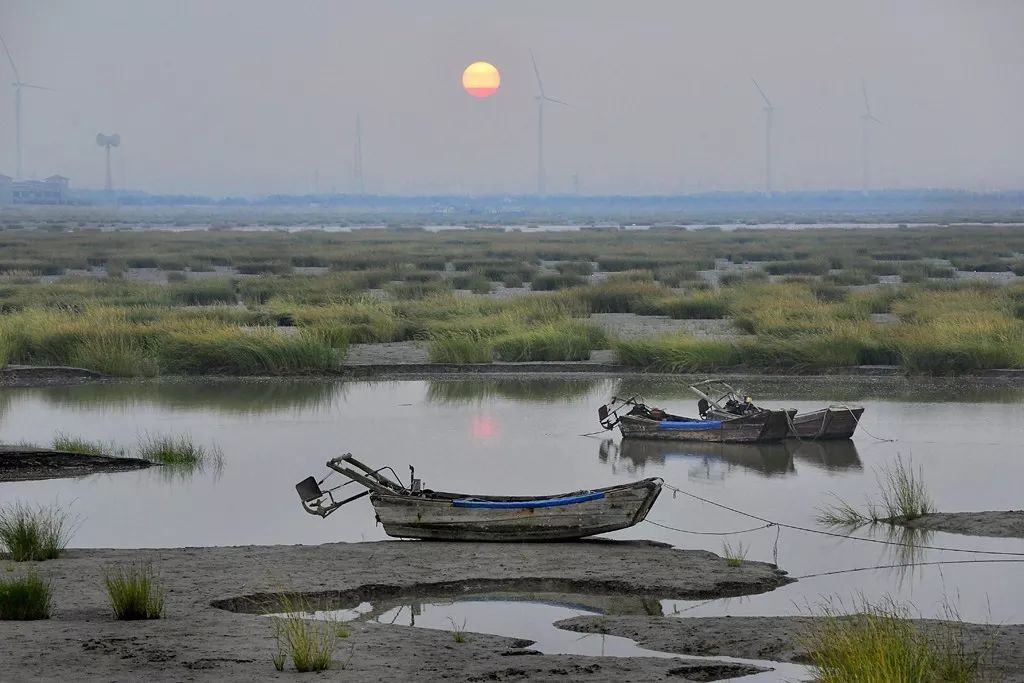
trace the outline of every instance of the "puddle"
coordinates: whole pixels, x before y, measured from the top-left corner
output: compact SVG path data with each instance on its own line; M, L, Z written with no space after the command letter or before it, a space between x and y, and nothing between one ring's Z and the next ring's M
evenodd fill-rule
M754 667L771 670L749 675L731 675L728 679L761 683L810 680L810 669L800 665L725 657L702 657L676 654L643 648L631 639L604 634L583 634L556 628L555 622L574 617L614 614L662 613L661 601L656 599L572 594L540 594L520 595L491 593L444 599L430 598L394 600L375 603L366 602L349 609L319 610L309 614L311 618L364 622L452 631L466 631L466 640L471 640L474 632L517 638L523 641L523 656L529 656L529 651L550 655L566 655L622 657L648 657L678 659L683 663L705 664L711 667L725 663L739 668Z

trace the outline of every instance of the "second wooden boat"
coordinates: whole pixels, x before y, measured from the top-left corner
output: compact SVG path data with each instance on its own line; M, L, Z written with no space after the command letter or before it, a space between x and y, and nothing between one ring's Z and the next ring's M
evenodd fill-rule
M785 410L789 420L788 437L813 440L846 439L852 438L865 408L857 406L834 405L823 409L802 413L792 409ZM733 417L746 415L762 409L754 405L750 396L743 396L721 379L709 379L689 387L701 398L698 402L698 411L703 419L729 419Z
M662 479L654 478L614 486L546 496L496 496L438 492L424 489L420 480L411 475L409 486L404 486L390 467L373 469L347 454L327 462L327 467L347 477L349 481L328 490L320 488L326 478L320 480L310 477L295 485L304 509L310 514L325 517L349 502L368 495L386 534L393 537L457 541L503 541L507 542L571 540L631 527L644 519L661 491ZM342 500L335 500L335 492L354 481L367 489Z

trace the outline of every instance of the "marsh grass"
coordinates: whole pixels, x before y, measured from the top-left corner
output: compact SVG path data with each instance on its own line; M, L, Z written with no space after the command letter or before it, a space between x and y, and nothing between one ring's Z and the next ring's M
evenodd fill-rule
M54 438L51 445L54 450L85 455L90 455L114 457L130 457L130 453L127 448L122 447L113 442L92 441L59 432Z
M799 638L803 647L808 650L811 664L817 669L817 681L824 683L891 683L895 681L930 683L970 683L978 679L983 654L968 652L964 642L962 623L954 612L948 612L949 620L926 626L913 620L909 608L898 604L890 598L874 604L862 597L856 606L856 614L847 614L841 603L827 602L816 611L817 620Z
M602 331L595 326L577 321L567 321L559 323L550 323L500 337L494 340L494 350L500 360L510 362L537 361L577 361L589 359L593 348L599 348L606 345L607 341Z
M451 630L453 641L456 643L467 643L466 628L467 621L464 619L461 626L451 617L448 618L452 628Z
M0 546L8 554L10 559L17 562L56 559L66 547L72 535L72 531L67 512L56 506L32 506L19 502L0 507Z
M48 619L51 613L51 600L52 594L50 582L32 572L28 572L24 577L0 578L0 620L13 620L22 621Z
M923 469L919 467L915 472L911 461L905 462L898 456L894 464L883 466L876 470L876 481L879 491L879 501L869 499L863 511L836 495L836 502L818 510L817 522L829 526L845 526L854 527L869 523L884 523L893 524L914 520L935 510L923 480Z
M110 605L117 620L148 620L162 618L164 611L164 592L157 574L151 564L118 566L109 568L104 572L104 583Z
M474 364L491 363L494 358L493 342L481 334L450 334L440 333L430 340L427 347L429 360L433 363Z
M348 631L335 619L312 618L313 610L306 600L282 592L278 599L278 613L269 615L274 625L275 651L272 658L275 668L282 672L289 657L298 672L322 671L329 669L333 663L333 655L339 638L348 637Z
M195 443L189 434L183 434L178 436L154 434L147 434L140 437L137 451L140 458L176 468L191 470L200 469L209 465L215 467L222 467L223 459L223 451L216 445L208 447Z
M750 548L739 541L735 547L727 541L723 543L723 555L726 560L727 566L734 568L740 567L745 560Z
M897 457L895 465L885 466L875 475L880 489L881 502L888 520L912 520L934 511L934 506L927 492L923 479L923 469L919 467L915 471L911 462L904 463L901 457Z

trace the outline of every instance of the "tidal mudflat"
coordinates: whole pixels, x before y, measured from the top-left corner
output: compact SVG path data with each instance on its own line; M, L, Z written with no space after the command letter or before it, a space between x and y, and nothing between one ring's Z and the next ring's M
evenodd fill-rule
M759 675L755 680L793 680L772 662L802 662L789 620L806 618L823 597L888 597L914 605L916 617L941 620L952 601L969 630L1001 653L1019 638L1014 624L1024 623L1018 565L986 552L1024 553L1024 540L875 525L849 533L876 543L768 527L729 537L716 535L761 526L732 512L666 489L644 524L608 536L625 544L600 543L505 546L386 542L365 499L322 521L302 512L292 485L342 452L400 469L411 463L430 486L479 493L556 493L657 475L686 493L790 525L818 529L817 510L839 496L857 502L875 493L877 471L903 457L920 466L937 510L959 512L1019 509L1017 445L1024 439L1024 392L1012 381L885 378L747 378L736 382L767 406L805 409L831 402L859 403L867 409L856 438L848 442L789 442L744 448L723 444L637 445L597 431L595 408L610 395L640 393L668 407L692 408L685 378L557 376L396 381L196 381L113 383L10 389L0 394L0 442L48 442L58 433L130 445L146 434L180 433L224 451L222 467L170 474L162 467L65 479L0 483L2 501L65 505L77 521L67 556L34 566L55 588L51 620L1 624L8 659L45 680L62 660L76 678L110 679L154 672L164 678L235 679L276 676L271 659L274 637L260 601L281 592L333 600L322 607L353 610L365 604L396 622L356 618L336 651L336 677L372 681L382 666L395 675L493 679L648 680L652 677ZM152 562L167 589L166 618L133 625L112 620L102 592L102 567L125 562ZM606 653L559 654L544 644L550 618L605 636ZM718 657L719 663L666 660L657 632L668 638L680 629L691 629L668 654ZM614 636L660 656L617 656ZM743 546L744 560L730 568L722 538ZM1014 681L1015 659L1001 656L990 664ZM768 630L739 617L777 617ZM455 643L447 611L467 640ZM469 612L458 597L474 597L478 598ZM533 611L537 601L559 605ZM775 646L758 649L774 633ZM504 615L522 615L507 625Z

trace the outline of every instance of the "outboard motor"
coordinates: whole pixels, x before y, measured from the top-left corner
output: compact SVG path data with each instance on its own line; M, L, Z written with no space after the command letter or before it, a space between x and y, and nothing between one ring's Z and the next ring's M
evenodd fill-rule
M698 402L698 409L699 415L701 419L707 419L710 409L710 404L707 399L701 398Z

